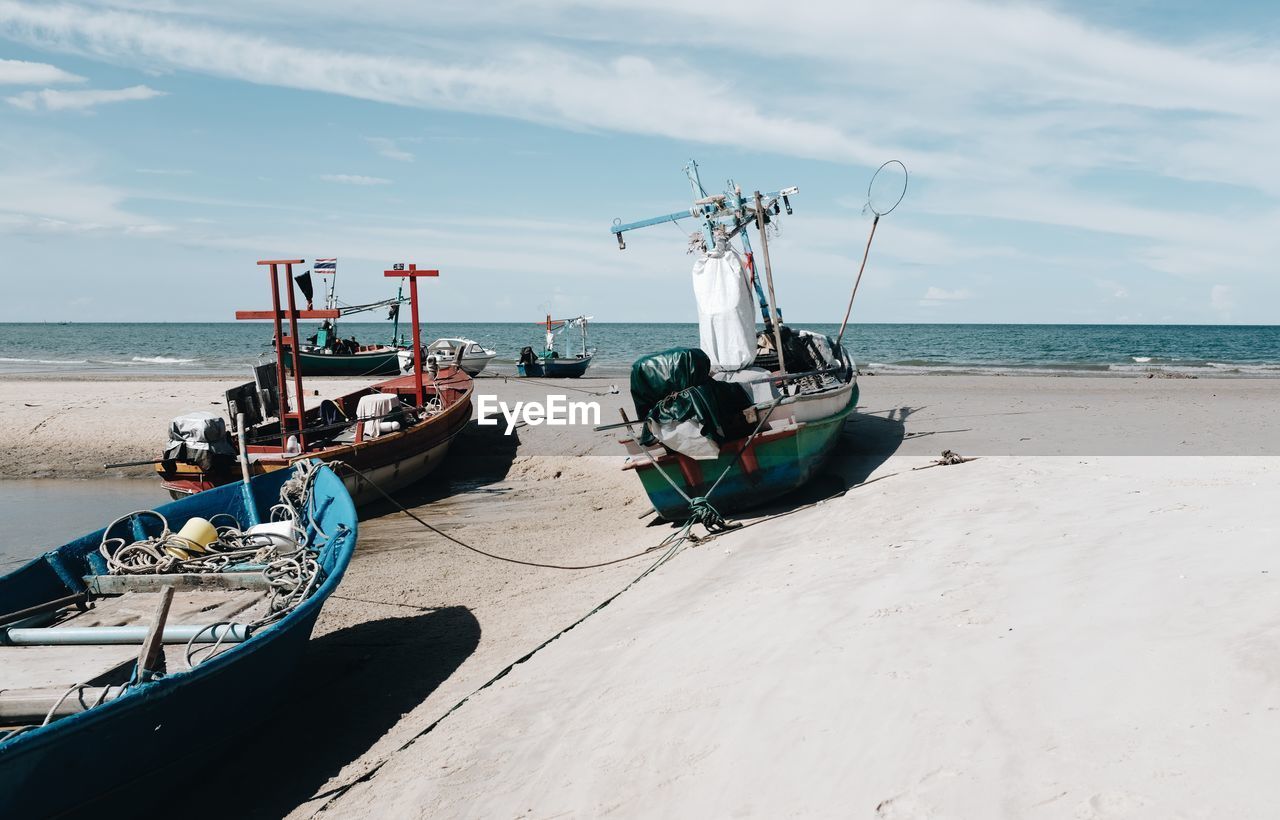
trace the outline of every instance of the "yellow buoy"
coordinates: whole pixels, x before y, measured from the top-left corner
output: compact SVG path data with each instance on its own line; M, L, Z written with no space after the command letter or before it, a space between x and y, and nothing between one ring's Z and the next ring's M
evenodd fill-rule
M199 517L193 517L187 521L172 540L180 542L166 547L166 552L180 559L187 559L206 552L209 545L217 540L217 531L210 521Z

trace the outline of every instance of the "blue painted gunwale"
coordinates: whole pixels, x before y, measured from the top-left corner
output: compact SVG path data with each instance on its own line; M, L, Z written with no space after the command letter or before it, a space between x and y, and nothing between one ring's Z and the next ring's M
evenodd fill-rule
M69 813L133 810L169 787L232 788L235 782L221 782L218 752L265 716L278 697L285 693L324 602L341 581L357 542L357 519L354 505L341 480L329 468L321 468L313 487L316 524L331 537L318 556L326 577L316 591L288 615L193 669L178 671L133 688L113 701L22 734L0 744L0 817L39 817ZM105 570L96 551L103 532L98 530L37 558L0 579L0 612L10 612L84 590L83 576ZM250 519L248 495L259 518L265 520L292 468L254 477L247 492L242 484L226 485L157 507L175 530L191 517L227 512L244 522ZM135 535L153 534L159 523L149 517L134 527ZM249 759L265 760L255 751Z

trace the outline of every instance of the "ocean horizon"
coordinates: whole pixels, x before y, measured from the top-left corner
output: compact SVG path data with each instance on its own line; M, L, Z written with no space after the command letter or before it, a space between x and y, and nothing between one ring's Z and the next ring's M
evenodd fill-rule
M875 373L1133 376L1147 374L1259 378L1280 378L1280 325L861 323L849 327L844 342L861 369ZM13 322L0 324L0 374L239 375L271 354L269 323L217 322L191 323L163 322ZM686 322L601 322L589 325L589 345L598 351L590 375L625 377L636 357L665 348L698 345L698 325ZM500 374L511 371L522 347L539 345L543 335L534 322L430 322L420 325L424 341L451 336L469 337L499 352L491 369ZM385 322L342 322L342 336L355 336L362 344L391 342L391 325ZM794 322L792 326L835 335L837 324ZM570 351L582 343L573 328L559 338ZM304 336L312 333L316 323L307 322Z

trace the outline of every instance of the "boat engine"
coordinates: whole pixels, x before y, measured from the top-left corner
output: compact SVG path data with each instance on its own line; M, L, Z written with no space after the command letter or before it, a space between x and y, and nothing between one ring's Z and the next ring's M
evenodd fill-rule
M235 460L236 450L228 436L224 419L209 411L198 411L174 417L169 424L168 441L163 454L163 459L181 461L195 465L208 472L218 468L227 467Z

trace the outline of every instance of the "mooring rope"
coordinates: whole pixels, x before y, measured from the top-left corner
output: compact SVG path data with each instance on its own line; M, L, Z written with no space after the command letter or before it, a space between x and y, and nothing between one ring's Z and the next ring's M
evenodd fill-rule
M139 510L117 518L103 532L99 550L110 574L217 573L239 563L264 564L262 572L270 591L265 614L244 626L249 633L284 617L312 594L324 577L318 560L320 551L329 538L314 518L314 505L309 503L320 464L312 461L298 461L291 476L281 485L279 501L269 509L269 522L289 524L290 535L266 532L250 533L243 530L239 521L228 513L218 513L209 520L218 538L199 553L189 541L172 532L168 520L156 510ZM109 536L116 526L137 516L151 516L159 520L162 533L129 543L123 538ZM201 635L219 627L230 627L230 621L209 626L188 640L185 657L189 668L218 654L230 630L224 628L211 645L194 648ZM218 525L223 518L232 523Z
M376 764L357 778L330 791L316 795L313 799L325 798L324 804L319 807L313 816L323 813L332 802L358 784L369 781L393 757L433 730L442 722L478 694L504 678L519 665L529 660L539 652L605 608L676 555L684 542L691 539L691 530L695 523L691 518L676 532L669 535L659 544L642 553L593 566L603 566L649 554L659 549L666 548L656 561L623 587L599 603L586 613L512 662L452 706L432 722L389 753ZM537 566L548 566L491 555L465 544L412 516L431 530L476 552L513 563ZM369 482L380 492L386 492ZM720 534L712 532L711 537ZM568 567L550 567L560 569Z
M571 571L595 569L629 561L651 554L662 547L666 541L643 551L622 557L596 563L581 565L560 565L515 558L490 552L470 544L429 523L401 504L364 472L347 463L335 460L326 463L330 468L342 468L348 470L360 480L366 483L397 509L426 529L467 550L491 559L513 564L538 568Z
M504 678L519 665L526 662L543 649L602 610L674 556L686 540L694 540L690 531L694 523L692 519L648 553L667 545L667 550L651 565L624 587L598 604L585 614L509 664L474 690L452 705L441 715L409 738L353 780L316 795L311 799L323 799L324 803L314 812L313 817L325 813L330 805L357 785L370 781L391 759L428 734L478 694ZM817 500L770 516L766 516L738 526L746 528L791 515L841 496L851 489L869 486L874 483L904 474L895 472L868 480ZM724 531L710 533L703 541L719 537ZM975 459L962 457L958 463L964 463ZM439 533L452 540L456 540L444 533ZM440 531L426 525L434 531Z

